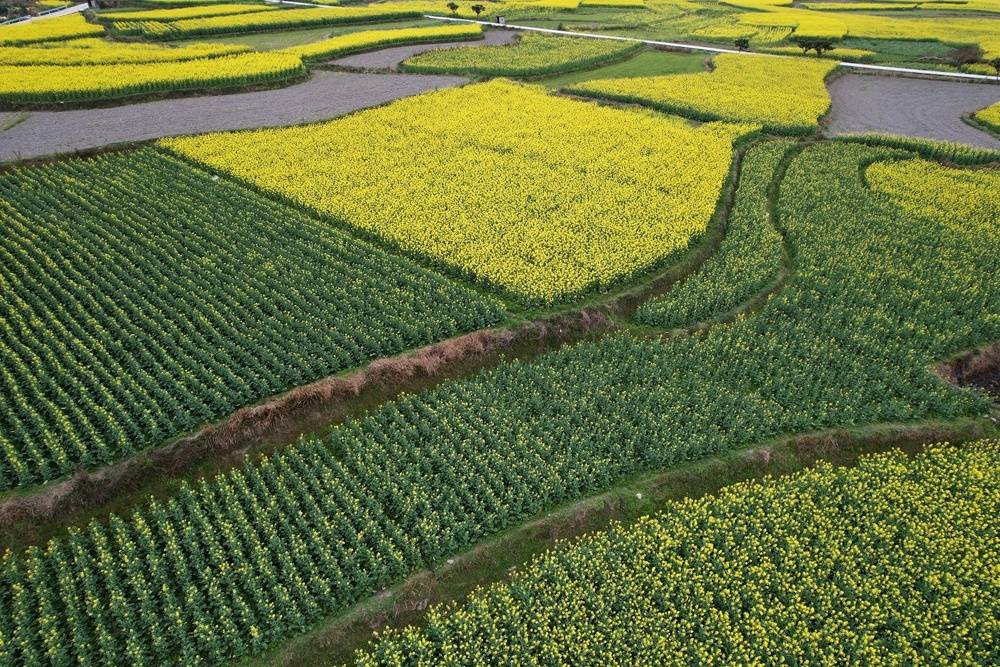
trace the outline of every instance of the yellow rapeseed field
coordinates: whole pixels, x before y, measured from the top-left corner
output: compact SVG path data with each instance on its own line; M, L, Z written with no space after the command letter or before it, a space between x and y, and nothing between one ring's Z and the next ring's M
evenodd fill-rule
M128 64L61 66L46 65L30 66L0 66L0 102L11 104L30 104L119 98L132 95L198 88L221 88L279 80L305 72L301 59L289 54L255 52L180 62L165 62Z
M284 52L300 56L304 59L314 59L331 58L355 52L398 44L479 39L483 36L481 26L474 24L460 24L413 28L359 31L336 36L323 40L286 48Z
M100 39L87 38L75 40L42 43L35 45L15 47L0 47L0 65L93 65L127 63L176 62L229 55L249 51L250 47L244 45L226 44L194 43L175 48L154 44L116 42Z
M1000 101L998 103L974 113L974 118L998 132L1000 132Z
M1000 245L1000 225L996 216L1000 209L1000 171L993 169L960 169L921 159L875 163L869 167L866 173L868 183L877 191L884 192L910 215L916 215L938 221L943 225L959 230L964 234L988 235Z
M530 303L552 302L597 286L606 286L655 264L707 228L730 164L733 142L757 126L710 123L695 129L683 121L648 112L615 109L553 96L538 87L497 81L427 94L330 122L303 127L214 134L163 140L161 145L348 223L411 253L498 287Z
M0 26L0 45L13 45L55 40L62 40L103 35L105 31L101 26L86 22L81 14L74 14L6 26Z
M732 121L754 122L779 131L811 132L830 105L824 79L837 65L827 61L757 56L724 55L716 56L714 72L588 81L569 87L572 92L646 104L697 118L713 118Z

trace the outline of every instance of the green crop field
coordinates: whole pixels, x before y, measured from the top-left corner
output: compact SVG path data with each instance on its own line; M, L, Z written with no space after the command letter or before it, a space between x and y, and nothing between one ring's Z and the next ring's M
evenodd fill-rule
M995 0L786 4L776 0L513 0L484 4L419 0L291 6L238 1L148 0L0 24L0 666L298 665L997 664L1000 660L1000 84L1000 7ZM859 76L856 61L889 66L888 75ZM469 21L504 17L509 29Z

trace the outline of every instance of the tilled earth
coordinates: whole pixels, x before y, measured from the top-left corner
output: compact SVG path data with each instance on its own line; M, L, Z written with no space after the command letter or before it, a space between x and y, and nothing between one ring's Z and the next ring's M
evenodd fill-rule
M888 133L959 142L987 148L1000 148L1000 140L964 122L962 117L1000 100L1000 85L871 75L846 74L835 79L828 86L832 100L831 110L826 119L826 134L831 135L862 132Z
M92 149L103 146L170 136L215 131L291 125L330 118L426 91L464 83L468 80L462 77L315 71L308 80L284 88L242 93L160 100L116 107L80 110L31 112L27 119L10 129L0 132L0 162ZM19 114L5 114L0 117L0 128Z

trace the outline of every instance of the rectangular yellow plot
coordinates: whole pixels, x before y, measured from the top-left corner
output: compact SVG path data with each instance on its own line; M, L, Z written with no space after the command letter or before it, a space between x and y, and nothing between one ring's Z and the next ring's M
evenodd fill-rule
M658 263L708 226L729 168L734 140L756 130L757 126L711 123L695 128L686 122L651 112L615 109L547 94L542 88L502 80L417 96L338 120L310 126L217 134L162 140L161 145L336 218L409 253L498 288L528 303L552 303L595 288L607 287Z

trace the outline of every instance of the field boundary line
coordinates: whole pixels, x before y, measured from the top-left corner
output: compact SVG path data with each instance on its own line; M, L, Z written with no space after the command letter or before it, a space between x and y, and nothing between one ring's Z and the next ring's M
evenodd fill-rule
M763 56L779 58L794 58L798 56L790 56L699 45L685 43L643 39L614 35L607 35L495 22L434 15L427 14L426 19L453 22L472 23L484 26L583 38L630 42L676 49L722 54L732 54L750 56ZM950 72L858 63L847 61L835 61L838 66L846 68L900 74L908 74L938 78L957 79L991 83L1000 83L1000 77L962 72Z

